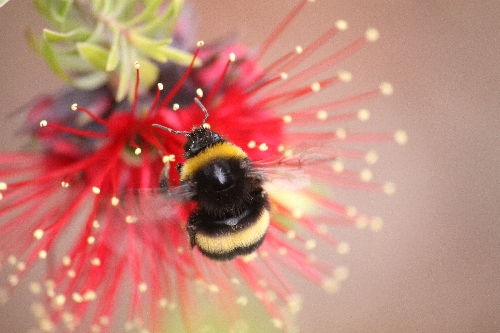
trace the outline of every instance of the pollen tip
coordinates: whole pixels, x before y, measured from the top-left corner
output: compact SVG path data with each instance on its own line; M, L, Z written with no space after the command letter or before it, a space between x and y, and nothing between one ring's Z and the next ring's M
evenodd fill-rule
M247 305L249 300L248 301L248 297L241 295L243 296L239 296L236 300L236 304L243 306L246 306Z
M71 110L76 111L78 107L78 104L77 103L73 103L71 106Z
M201 40L196 43L197 47L202 47L204 45L204 41Z
M341 20L337 20L335 23L336 28L340 31L344 31L347 30L348 26L348 25L347 21L340 19Z
M341 282L346 280L349 276L349 270L347 267L343 266L340 266L336 267L333 274L336 279Z
M399 130L394 133L394 138L397 143L401 145L407 144L408 138L406 131L402 130Z
M338 75L340 80L345 83L351 82L352 78L352 73L351 73L347 71L340 71Z
M315 248L317 244L315 239L310 239L306 241L305 246L306 249L310 250Z
M6 190L8 186L7 183L3 182L0 182L0 190Z
M284 117L282 118L285 123L287 123L287 124L292 122L292 116L288 115L284 115L286 116L282 116Z
M319 120L326 120L328 117L328 112L324 110L319 110L316 115Z
M303 50L302 46L298 45L295 47L295 52L298 54L300 54L304 51Z
M383 192L387 195L391 195L395 193L396 189L396 185L392 182L386 182L383 186Z
M101 264L101 262L99 258L97 257L95 257L91 259L90 262L93 266L100 266Z
M42 250L38 253L38 257L41 259L46 259L47 257L47 251L43 250Z
M278 318L272 318L272 322L275 328L280 329L282 329L284 325L282 320L281 320ZM313 2L312 0L308 0L309 2Z
M378 40L380 36L379 31L375 28L368 28L365 33L365 37L367 41L372 42L374 42Z
M47 126L48 122L46 120L42 120L40 123L40 127L44 127Z
M262 143L260 144L258 149L261 151L267 151L269 147L268 147L266 143Z
M96 187L92 187L92 192L95 194L99 194L100 192L100 188Z
M174 103L172 107L173 110L176 111L180 108L179 104L178 103Z
M360 173L360 179L364 182L370 182L372 180L373 176L373 174L371 170L367 168L364 168Z
M142 151L141 148L137 147L134 151L135 156L136 155L140 155Z
M211 127L209 123L205 123L201 126L203 126L203 128L210 129L210 127Z
M65 181L63 181L62 180L61 185L63 188L68 188L69 187L69 183Z
M360 109L357 113L357 117L360 121L365 122L369 120L370 116L370 111L367 109Z
M162 91L163 89L163 84L161 83L159 83L157 84L158 90Z
M336 131L336 135L339 139L344 140L347 136L347 131L343 128L338 128Z
M148 285L144 282L143 282L139 284L138 287L139 292L142 292L143 293L147 291L148 287Z
M358 213L358 209L354 206L351 205L346 207L346 215L351 218L355 217Z
M303 300L301 295L297 294L293 294L287 297L287 303L288 307L292 313L296 313L301 311L302 307Z
M378 160L378 155L376 151L372 150L371 150L367 152L365 156L365 160L368 164L372 165L376 163Z
M197 98L202 98L203 96L203 90L201 88L197 88L196 91L196 95L199 97Z
M168 300L165 298L161 298L158 302L158 306L163 309L167 307L168 303Z
M256 147L256 142L254 140L250 140L252 141L249 141L247 145L248 147L248 148L252 149Z
M338 160L337 160L332 163L332 168L336 173L340 173L344 171L344 163L342 161Z
M138 61L135 61L134 63L134 67L137 69L141 68L140 67L140 65Z
M310 87L313 92L317 92L321 90L321 84L318 82L316 82L312 84L311 87Z
M38 239L39 240L43 237L44 231L41 229L36 229L33 234L34 238Z
M71 257L67 255L66 255L62 258L62 262L65 267L69 267L71 264Z
M127 215L125 218L126 223L131 224L136 223L138 221L137 217L131 215Z
M288 73L284 72L281 72L280 75L281 79L284 80L288 79L289 76Z
M384 82L380 84L379 88L381 93L385 96L390 96L394 93L394 89L391 83L387 82Z
M111 199L111 203L113 206L117 206L118 205L120 200L116 197L114 195Z
M350 245L346 242L340 242L337 246L337 252L342 255L348 254L350 251Z
M380 217L376 216L375 218L374 216L370 222L370 229L375 232L378 232L382 230L384 225L383 219Z
M229 59L232 63L233 62L236 60L236 56L235 54L231 52L229 55Z

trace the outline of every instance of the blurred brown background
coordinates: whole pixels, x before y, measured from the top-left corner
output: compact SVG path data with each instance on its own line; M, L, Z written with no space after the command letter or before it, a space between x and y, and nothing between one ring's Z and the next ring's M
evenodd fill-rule
M369 26L376 26L381 32L381 39L340 66L354 72L353 90L358 91L384 80L392 82L396 89L394 97L376 103L381 111L373 114L370 126L379 129L406 129L410 139L406 147L386 146L379 148L381 160L374 168L376 179L391 179L399 185L396 195L389 197L370 194L346 194L347 199L363 210L384 217L385 227L380 233L350 229L338 230L339 237L351 244L351 255L335 259L350 268L351 275L338 294L329 295L305 282L299 283L300 291L305 294L305 306L299 317L303 332L500 332L500 154L500 1L451 1L391 0L379 1L355 0L339 1L323 0L309 5L281 42L287 50L297 43L304 44L324 31L339 18L347 20L351 26L338 43L356 38ZM55 92L63 85L27 47L23 37L25 27L39 28L44 25L35 15L29 1L12 1L0 10L0 100L2 149L13 149L18 146L13 132L21 123L3 117L39 94ZM245 42L257 46L296 1L195 0L191 2L198 16L198 31L195 38L207 41L238 31ZM0 310L0 331L5 333L22 332L30 325L29 301L20 297Z

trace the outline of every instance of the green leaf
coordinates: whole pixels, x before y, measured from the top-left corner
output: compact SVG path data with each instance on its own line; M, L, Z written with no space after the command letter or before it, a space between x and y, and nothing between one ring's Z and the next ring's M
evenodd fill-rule
M150 57L162 63L168 60L167 54L165 53L164 49L171 41L171 39L158 40L154 40L140 35L134 32L129 35L130 41L141 53Z
M8 2L10 0L0 0L0 8Z
M41 47L40 52L41 56L45 59L50 68L54 71L54 73L61 77L61 78L67 82L71 82L72 80L71 79L64 70L59 64L58 60L54 51L52 47L49 43L42 39L41 40Z
M49 9L49 6L46 0L35 0L34 3L36 10L43 16L47 19L47 20L52 21L52 18L51 13Z
M118 64L119 60L119 54L118 50L120 38L120 36L118 28L113 28L113 35L112 44L107 61L106 66L106 71L109 72L115 70Z
M186 66L190 64L192 60L193 56L192 54L188 52L174 47L169 46L165 46L162 50L167 58L171 61ZM201 65L201 61L198 57L195 61L194 66L197 67Z
M144 21L148 21L155 17L156 15L157 10L161 4L163 0L151 0L153 1L149 1L145 8L139 15L135 16L129 21L124 23L125 26L130 27L131 27L140 22Z
M120 36L120 53L124 56L120 63L119 78L119 84L117 90L116 96L115 98L117 102L123 100L127 93L127 88L129 84L130 75L131 71L131 66L130 51L127 43L124 36Z
M91 36L92 32L85 29L81 28L70 31L66 33L62 33L47 29L43 29L43 33L45 40L51 43L65 42L68 41L75 42L79 42L87 40Z
M95 67L86 61L82 61L82 58L76 50L73 52L63 53L58 56L59 63L62 68L69 68L72 73L84 73L89 72L96 71Z
M72 84L76 87L80 89L90 90L91 89L95 89L101 86L106 83L108 79L108 75L106 73L100 72L95 71L85 75L82 75L72 81Z
M63 2L60 7L58 11L59 18L60 17L64 19L68 13L74 1L75 0L63 0Z
M86 60L96 68L102 71L106 71L106 66L109 55L109 51L105 48L91 43L82 42L76 44L78 52L79 52L80 56Z

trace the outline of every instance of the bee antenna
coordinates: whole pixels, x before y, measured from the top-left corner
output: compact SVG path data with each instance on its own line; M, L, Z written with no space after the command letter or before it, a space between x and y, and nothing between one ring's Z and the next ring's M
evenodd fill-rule
M207 110L198 98L195 97L194 99L195 103L199 106L202 111L204 112L205 116L200 127L202 127L205 123L205 122L209 115ZM185 131L180 131L176 130L157 124L152 124L153 127L159 128L170 132L176 134L187 134L191 132Z
M205 123L205 122L209 115L207 110L198 98L195 97L194 99L195 103L199 106L202 111L204 112L205 116L203 120L201 125L199 126L202 127Z

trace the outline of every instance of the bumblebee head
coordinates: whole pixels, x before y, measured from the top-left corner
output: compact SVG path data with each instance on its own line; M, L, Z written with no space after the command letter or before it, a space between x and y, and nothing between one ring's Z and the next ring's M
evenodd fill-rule
M184 146L185 155L186 159L192 158L198 154L198 153L206 148L222 142L226 142L226 140L217 133L213 132L208 129L204 127L198 127L200 128L193 129L193 131L186 134L187 140L186 144Z

